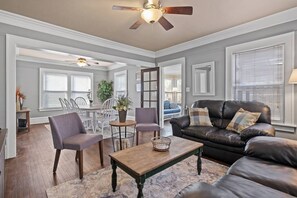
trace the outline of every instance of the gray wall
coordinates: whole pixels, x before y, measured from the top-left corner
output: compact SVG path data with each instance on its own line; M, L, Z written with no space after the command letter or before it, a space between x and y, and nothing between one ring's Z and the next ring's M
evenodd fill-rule
M186 87L191 87L191 92L186 93L186 103L189 107L194 101L204 99L225 99L225 49L226 47L235 45L264 38L270 37L290 32L295 31L295 40L297 40L297 21L291 22L269 28L227 39L209 44L181 52L162 57L156 59L156 62L161 62L173 59L184 57L186 58ZM215 67L216 71L215 73L216 85L215 96L192 96L192 81L191 66L194 64L208 62L210 61L215 61ZM296 134L279 134L282 136L293 138L297 138ZM297 65L297 42L295 42L295 68ZM297 101L297 89L295 89L295 104ZM295 123L297 123L297 115L295 115ZM295 113L297 109L297 105L295 105Z
M72 47L93 51L106 54L129 58L139 60L151 62L156 61L152 58L146 57L129 53L98 46L93 45L73 40L55 36L26 29L0 23L0 128L4 128L6 126L6 122L5 118L6 112L5 104L6 98L6 88L5 83L6 79L5 68L5 46L6 48L5 41L5 35L10 34L30 38L48 42L59 44Z
M31 109L31 114L29 115L33 118L38 117L45 117L55 115L62 113L61 111L39 111L39 69L42 68L58 69L62 70L75 71L79 71L93 73L93 82L94 96L95 102L99 102L96 96L97 84L102 80L106 80L108 77L107 71L103 71L88 69L71 67L55 65L40 63L21 61L17 61L16 85L21 88L22 91L27 97L23 105Z
M133 102L133 104L131 110L128 111L128 115L130 116L134 116L135 110L135 108L140 107L140 99L141 95L140 92L136 92L136 72L138 72L142 69L140 67L132 66L127 66L125 67L124 67L110 71L109 71L108 75L108 79L114 81L114 73L119 72L125 70L127 70L128 86L128 95L131 99Z

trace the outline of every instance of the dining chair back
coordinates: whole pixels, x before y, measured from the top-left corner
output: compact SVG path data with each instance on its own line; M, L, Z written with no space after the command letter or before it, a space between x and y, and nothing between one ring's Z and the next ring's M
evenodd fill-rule
M75 97L75 101L78 106L84 106L88 105L87 100L86 102L85 98L81 97L77 97L76 99Z
M138 145L139 137L139 132L149 132L154 131L154 137L159 136L160 136L160 127L158 124L157 108L136 108L135 111L136 129L136 145Z
M92 123L92 119L88 114L87 116L86 112L81 110L75 100L71 98L70 101L72 107L72 111L77 113L79 116L85 127L90 128Z
M61 105L63 111L67 111L67 108L65 103L63 99L61 98L59 98L59 101Z
M81 179L83 176L83 149L84 149L94 144L99 142L99 146L100 156L101 165L103 166L103 153L101 140L103 139L103 135L91 134L87 134L85 129L80 118L77 113L73 112L73 113L64 114L56 116L49 117L49 124L50 122L52 137L55 150L56 148L56 153L53 171L54 175L56 173L57 167L59 160L61 150L65 149L76 150L76 154L75 161L79 160L79 175Z
M98 124L101 129L102 129L102 133L103 135L104 128L109 126L109 122L117 119L117 111L113 109L113 106L115 106L117 101L115 98L110 98L103 102L101 111L99 112L98 119Z

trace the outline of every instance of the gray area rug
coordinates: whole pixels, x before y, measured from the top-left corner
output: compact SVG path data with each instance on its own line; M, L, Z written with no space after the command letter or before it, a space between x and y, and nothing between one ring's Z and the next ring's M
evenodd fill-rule
M200 176L198 175L196 167L197 160L197 156L192 156L175 165L145 180L143 192L145 197L154 198L169 198L173 197L182 189L192 183L200 181L203 182L212 183L225 174L228 168L228 167L219 164L206 159L202 159L202 172ZM138 190L134 179L119 168L117 168L118 179L116 192L112 192L111 183L111 178L112 170L110 166L84 176L83 180L77 179L69 181L53 187L46 190L47 196L51 198L120 198L137 197Z

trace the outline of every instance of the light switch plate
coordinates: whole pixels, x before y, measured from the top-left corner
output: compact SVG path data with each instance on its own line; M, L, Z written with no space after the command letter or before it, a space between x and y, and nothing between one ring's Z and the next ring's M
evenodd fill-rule
M186 92L190 92L190 87L186 87Z

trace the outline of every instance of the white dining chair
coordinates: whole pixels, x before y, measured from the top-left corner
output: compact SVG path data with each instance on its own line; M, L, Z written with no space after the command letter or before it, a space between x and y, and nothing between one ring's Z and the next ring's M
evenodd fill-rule
M85 127L86 128L90 128L92 125L92 117L88 116L85 111L80 110L79 106L78 105L75 100L74 101L71 97L70 102L72 106L72 110L78 114L83 123Z
M75 101L78 106L84 106L88 105L87 100L86 102L85 98L81 97L77 97L76 99L75 97Z
M102 108L98 114L97 119L98 121L98 125L101 129L102 135L104 131L104 128L109 127L109 122L112 121L117 120L117 111L112 108L112 107L116 105L117 100L114 98L109 98L111 99L107 99L102 105Z

